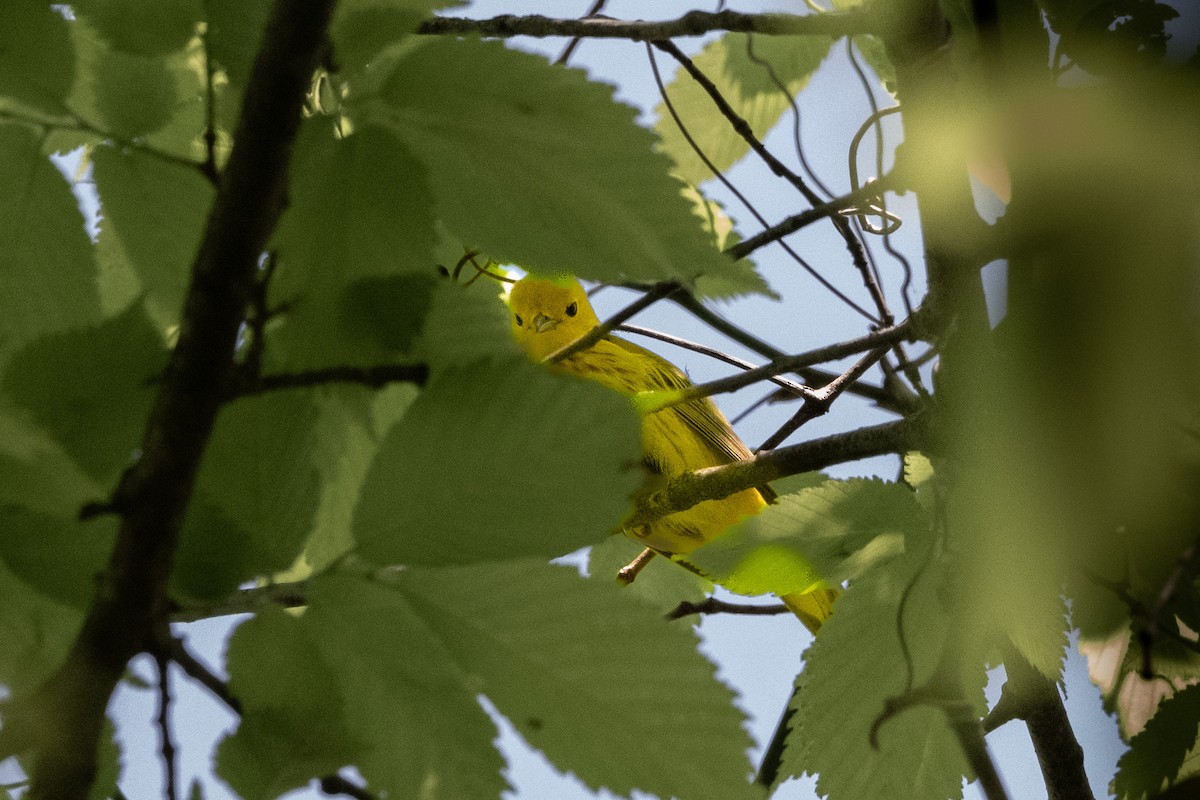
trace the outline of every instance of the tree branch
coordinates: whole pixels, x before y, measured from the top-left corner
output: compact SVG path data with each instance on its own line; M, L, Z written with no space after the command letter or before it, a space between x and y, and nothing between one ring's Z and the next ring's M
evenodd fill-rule
M753 604L738 604L726 602L713 597L708 597L703 601L696 603L684 600L674 609L665 615L668 620L675 620L692 615L704 615L722 613L741 615L774 615L790 613L788 607L783 604L757 605Z
M518 36L545 37L615 38L643 41L700 36L713 31L743 32L770 35L818 35L838 37L877 32L875 16L865 11L803 15L779 14L748 14L726 10L716 13L693 11L671 21L627 21L601 17L578 19L559 19L536 15L502 15L483 20L451 17L436 17L422 21L416 33L427 35L478 35L503 38Z
M678 293L670 299L723 335L757 353L771 359L786 357L785 353L710 310L688 293ZM912 412L918 408L919 400L915 393L901 394L888 389L859 381L848 387L846 391L874 402L880 407L900 414ZM836 378L836 374L823 370L808 367L795 370L807 383L824 385Z
M865 202L869 201L894 188L898 183L893 172L844 195L816 205L805 211L788 217L776 224L727 248L724 252L735 259L744 258L762 247L823 219L857 210Z
M920 449L924 442L926 423L920 416L879 425L862 428L762 453L754 458L686 473L670 480L666 486L639 499L633 515L625 524L630 527L648 524L666 515L687 509L705 500L723 498L742 490L763 485L784 476L822 469L832 465L874 456Z
M1010 648L1004 660L1006 672L1018 697L1019 715L1026 723L1046 784L1048 800L1095 800L1084 767L1084 753L1075 736L1057 687L1029 664L1014 648Z
M278 605L287 608L293 608L307 605L307 581L271 584L266 586L240 590L221 603L212 605L189 607L176 610L171 614L171 622L193 622L205 619L238 614L254 613L267 606Z
M300 3L277 0L270 13L261 47L252 70L235 139L193 267L182 316L179 337L154 400L137 464L124 475L119 490L123 517L115 547L80 632L62 666L35 693L25 711L38 719L32 775L30 800L84 800L95 778L97 746L107 703L130 658L154 645L155 632L167 616L166 586L179 533L202 456L235 367L233 353L259 257L282 212L287 170L305 96L325 38L335 0Z
M366 367L337 366L296 373L283 373L262 376L245 386L237 388L232 394L237 397L251 396L270 391L318 386L333 383L353 383L377 389L392 383L404 382L424 385L428 378L428 366L424 364L389 364Z

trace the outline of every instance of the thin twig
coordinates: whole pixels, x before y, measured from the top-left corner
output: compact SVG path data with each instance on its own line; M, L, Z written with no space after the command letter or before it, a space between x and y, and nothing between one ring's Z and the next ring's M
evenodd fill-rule
M367 367L337 366L295 373L286 373L263 375L256 380L239 387L232 393L232 397L248 397L271 391L312 387L336 383L351 383L377 389L393 383L413 383L421 386L428 380L429 370L426 364L388 364Z
M807 396L800 410L760 446L759 451L773 449L786 440L797 430L806 423L826 413L835 399L850 385L860 377L886 353L886 348L880 348L865 355L848 370L821 389L811 393Z
M320 779L319 784L323 792L330 795L341 794L360 800L376 800L375 796L364 788L353 783L339 775L330 775Z
M786 218L775 225L767 227L761 232L727 248L724 252L735 259L744 258L759 249L807 226L832 216L856 212L862 204L868 202L894 187L896 181L892 173L877 180L869 182L865 185L846 194L818 204L809 209Z
M730 603L710 596L698 603L687 601L683 601L674 609L665 615L668 620L675 620L692 615L705 615L723 613L738 615L776 615L790 613L788 607L783 604L777 604L763 605Z
M232 711L238 715L242 715L242 704L232 693L226 683L214 674L188 650L183 641L171 635L166 644L167 656L181 667L184 673L207 689Z
M748 122L735 111L716 86L672 41L651 41L652 46L672 56L704 90L734 130L762 160L774 174L789 182L796 189L814 206L822 204L824 199L810 188L801 177L787 167L759 141ZM861 244L855 236L848 222L838 215L828 217L843 239L854 263L879 311L879 320L885 325L891 324L892 318L881 290L871 273Z
M789 182L813 206L823 204L823 198L810 188L800 176L786 166L767 149L757 137L748 122L735 111L712 81L671 41L654 41L652 45L672 56L704 90L734 130L760 158L774 174ZM829 218L844 241L853 261L877 307L883 325L889 325L892 319L880 286L868 267L863 248L845 218L835 215Z
M801 134L801 116L799 106L794 96L779 76L771 63L755 54L753 45L754 39L753 34L746 34L746 52L749 59L763 68L771 81L791 108L793 124L792 129L794 145L798 161L820 191L827 197L831 197L835 194L823 183L808 162L802 143Z
M755 365L749 362L715 348L658 331L628 324L618 326L616 330L622 332L626 332L651 338L705 355L745 370L756 369ZM767 378L773 383L799 397L803 397L808 388L776 374Z
M646 51L654 79L664 105L679 131L692 150L707 168L742 204L762 226L767 227L766 219L749 200L723 173L704 152L688 129L667 93L654 53L654 43L646 43ZM835 286L829 280L785 242L778 240L781 249L822 286L842 302L872 322L878 322L874 317Z
M805 353L777 358L766 364L735 375L691 387L674 395L659 406L653 406L646 410L659 410L701 398L735 391L768 378L817 364L836 360L891 344L908 335L909 321L848 341L823 347ZM800 396L818 403L826 403L849 386L845 374L833 376L824 389L816 390L806 387L798 387ZM853 376L849 381L856 381L867 368L859 370L852 368ZM880 357L881 353L873 357L872 363Z
M554 63L557 65L565 65L575 50L582 41L582 37L576 36L571 39ZM608 0L595 0L583 17L585 19L592 17L600 13Z
M636 301L616 313L603 323L597 326L578 339L546 357L545 362L553 364L591 347L623 323L654 303L680 290L680 285L676 283L661 283L656 285Z
M219 181L219 174L216 158L216 140L214 70L211 57L209 42L211 24L208 0L203 0L205 19L204 33L201 39L204 60L205 82L205 125L204 138L206 155L204 163L200 166L200 170L215 187Z
M169 678L170 659L160 651L155 657L158 673L158 684L159 694L158 723L161 739L160 751L164 766L165 794L167 800L177 800L176 751L171 734L169 721L171 700Z
M1200 541L1193 540L1180 554L1172 571L1159 593L1154 605L1147 613L1144 623L1138 632L1138 639L1142 649L1142 659L1141 678L1150 679L1154 677L1152 654L1154 643L1159 633L1164 611L1173 598L1181 583L1186 572L1190 569L1198 554Z
M177 154L151 147L142 142L126 139L97 127L78 116L64 117L53 117L20 113L7 109L0 109L0 121L10 121L34 126L46 130L52 129L76 131L89 134L120 147L149 155L165 162L191 169L197 169L203 172L201 163Z
M699 36L715 31L743 32L770 35L818 35L835 37L877 32L878 24L874 15L866 10L837 13L800 15L769 13L751 14L728 11L715 12L691 11L675 20L665 21L627 21L602 17L579 19L559 19L536 15L502 15L487 19L436 17L425 20L417 28L417 34L451 36L475 34L483 36L505 38L517 36L553 37L613 38L647 41Z
M714 329L732 340L769 359L787 357L785 353L726 319L705 306L688 293L677 293L671 300ZM904 394L897 391L858 381L847 388L847 392L870 400L882 408L901 414L911 413L919 408L919 399L914 393ZM837 374L811 367L805 367L794 370L807 384L824 385L835 378Z

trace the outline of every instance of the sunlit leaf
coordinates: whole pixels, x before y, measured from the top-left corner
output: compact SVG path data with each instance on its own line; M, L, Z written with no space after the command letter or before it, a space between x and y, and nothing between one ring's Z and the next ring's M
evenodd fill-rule
M426 166L443 224L466 244L481 248L494 258L544 272L568 270L588 280L691 280L700 274L735 276L745 271L712 248L673 178L668 176L669 161L651 152L652 135L635 124L633 109L614 103L610 87L586 81L581 71L553 67L540 57L514 51L496 42L432 40L413 47L397 58L377 97L362 101L361 117L386 121ZM747 290L761 289L761 281L747 281Z
M525 555L557 556L601 539L615 528L629 508L628 498L641 481L639 425L636 416L624 397L589 382L555 376L520 357L450 367L435 378L385 439L364 484L354 523L360 555L379 564L439 564L508 559Z

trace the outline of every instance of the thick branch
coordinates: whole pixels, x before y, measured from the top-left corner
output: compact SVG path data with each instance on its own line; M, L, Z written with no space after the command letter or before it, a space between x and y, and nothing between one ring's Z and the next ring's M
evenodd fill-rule
M688 509L702 501L726 497L739 491L762 485L784 476L822 469L833 465L875 456L921 449L925 424L920 418L911 418L842 433L762 453L755 458L686 473L669 481L666 486L638 500L633 517L626 522L627 528L647 524L669 514Z
M123 478L115 504L124 518L107 570L100 578L95 601L65 662L32 699L43 735L33 744L37 750L29 796L33 800L84 800L95 777L97 744L108 700L130 657L152 646L156 626L167 619L166 586L180 528L203 452L234 369L233 355L237 335L252 288L258 258L282 211L287 170L304 100L325 36L335 0L300 3L277 0L270 14L262 46L253 67L232 152L221 180L196 259L184 306L179 339L160 384L143 439L141 459Z
M873 16L864 11L803 15L779 14L747 14L728 10L716 13L691 11L677 19L668 21L629 21L600 17L577 19L559 19L536 15L502 15L483 20L451 17L434 17L421 23L416 32L428 35L477 35L506 38L516 36L545 37L617 38L638 41L648 41L700 36L713 31L728 31L775 35L820 35L837 37L876 32L876 24Z
M1026 723L1046 784L1048 800L1095 800L1084 767L1084 755L1067 716L1061 697L1055 684L1037 671L1013 648L1005 659L1005 669L1018 697L1019 715Z

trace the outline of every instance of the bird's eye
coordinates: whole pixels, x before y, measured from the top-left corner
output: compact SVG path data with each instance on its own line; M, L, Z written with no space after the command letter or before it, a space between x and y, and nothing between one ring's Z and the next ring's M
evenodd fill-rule
M515 321L516 323L519 327L523 325L522 317L518 314L514 314Z
M566 313L568 317L574 317L577 313L578 307L576 302L572 302L566 309Z

